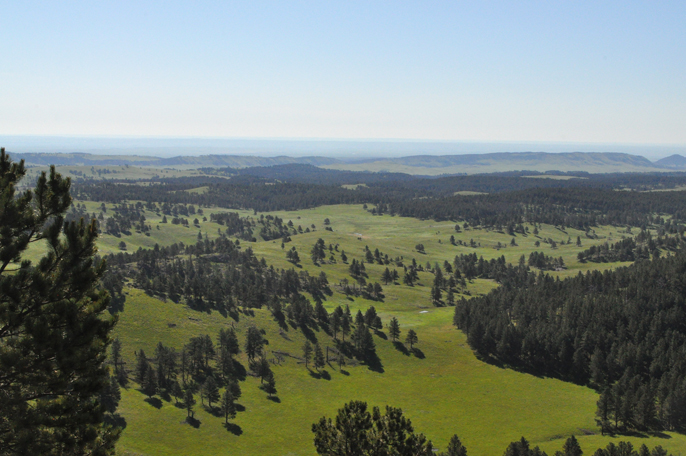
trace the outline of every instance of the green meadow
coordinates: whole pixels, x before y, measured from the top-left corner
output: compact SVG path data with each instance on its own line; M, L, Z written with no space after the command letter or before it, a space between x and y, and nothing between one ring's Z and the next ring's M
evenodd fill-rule
M512 247L512 235L473 228L455 232L455 223L372 215L357 204L272 214L314 231L296 235L282 249L280 241L241 242L242 248L252 248L258 257L279 268L295 267L285 258L285 250L296 246L302 262L298 268L313 274L325 271L334 292L324 304L330 312L337 306L348 304L353 314L374 305L385 326L393 315L401 322L401 340L411 327L420 337L416 355L397 349L382 331L373 337L382 368L374 370L365 365L327 365L321 375L307 369L299 359L305 338L301 331L290 326L282 332L267 309L255 309L252 315L240 314L238 321L215 312L202 314L181 303L159 300L129 286L115 334L123 343L126 363L132 368L134 351L144 349L150 356L158 342L180 349L191 337L207 333L215 339L220 328L235 325L242 343L247 325L255 324L266 332L268 358L275 358L276 351L290 354L274 366L278 401L268 400L257 379L250 376L241 385L240 411L227 429L223 420L202 407L198 396L195 427L185 422L186 411L175 405L175 400L148 401L132 381L122 392L120 412L127 424L117 448L120 454L173 455L203 454L315 455L310 426L323 415L332 417L345 402L356 398L380 406L400 406L418 431L424 433L442 451L453 434L458 434L473 456L502 454L508 443L523 436L552 455L570 434L578 437L587 455L611 441L630 440L635 444L661 445L675 454L686 451L686 436L666 433L663 437L601 437L594 421L597 392L585 387L497 367L478 360L467 344L465 335L452 326L453 308L432 306L429 295L433 274L420 271L417 286L391 285L384 286L384 302L348 298L332 286L348 276L348 266L340 260L344 250L349 260L363 258L365 245L393 258L399 256L425 266L452 260L458 254L474 253L487 259L503 256L512 264L535 250L564 259L567 269L550 273L564 277L591 269L614 268L620 264L579 264L576 253L592 245L633 235L621 227L597 227L596 238L591 240L581 231L541 225L538 236L518 234ZM120 240L126 241L128 251L176 242L193 243L199 235L215 238L220 225L207 221L188 227L161 223L161 216L146 211L146 220L153 228L149 236L138 232L118 238L104 234L99 242L100 253L118 252ZM332 261L316 267L309 258L310 249L318 238L338 248ZM490 281L478 279L468 284L464 298L485 293L498 285ZM382 265L365 264L369 282L381 281ZM322 331L314 333L322 346L334 347L331 337ZM473 240L477 248L450 245L450 235L468 244ZM554 249L544 242L535 248L535 242L550 238L559 243ZM97 213L100 204L88 202L88 211ZM203 208L206 215L227 209ZM260 217L251 211L239 211L242 216ZM419 243L425 245L423 254L414 249ZM323 230L326 217L333 231ZM242 353L238 358L247 368L247 360ZM577 236L581 237L582 247L575 246Z

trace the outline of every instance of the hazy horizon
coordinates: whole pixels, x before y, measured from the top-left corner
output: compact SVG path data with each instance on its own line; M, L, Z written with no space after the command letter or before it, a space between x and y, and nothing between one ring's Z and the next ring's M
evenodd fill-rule
M188 156L209 155L253 155L266 157L284 155L297 157L308 156L320 156L338 158L358 158L363 155L370 158L390 158L414 155L451 155L520 152L568 153L573 152L612 152L643 156L655 160L675 154L686 154L686 145L619 144L521 141L457 141L394 139L378 139L278 138L220 138L77 136L0 135L0 145L11 152L22 153L89 153L97 155L135 155L169 157L184 155Z

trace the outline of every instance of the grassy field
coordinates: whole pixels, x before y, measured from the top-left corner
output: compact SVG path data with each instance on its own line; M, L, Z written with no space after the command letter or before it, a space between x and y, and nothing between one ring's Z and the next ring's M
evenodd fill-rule
M324 376L313 375L295 359L287 356L282 364L274 366L279 400L271 402L259 388L259 380L248 376L239 402L243 408L227 430L222 419L197 406L198 427L185 423L186 412L170 401L148 402L133 382L123 393L120 411L127 424L117 449L122 454L173 455L201 454L314 455L310 425L323 415L332 416L346 401L357 399L381 406L388 404L402 408L417 430L424 433L442 450L452 434L457 433L473 456L502 454L508 443L523 436L552 455L570 434L577 435L587 455L613 438L599 435L593 419L597 397L594 390L548 378L541 378L489 365L477 359L466 343L466 337L451 325L453 308L436 308L430 303L429 292L433 274L421 272L418 286L392 285L384 286L385 301L350 300L337 292L324 303L330 312L336 305L349 304L353 313L374 304L385 325L393 315L399 319L403 335L410 327L418 333L420 356L407 355L379 334L374 337L382 368L374 371L363 365L345 367L341 373L337 366L326 366ZM366 245L392 257L400 256L423 265L451 261L457 254L474 252L488 259L504 255L508 262L515 262L535 249L564 259L568 269L552 273L564 277L595 268L613 268L619 264L579 264L575 255L591 245L631 235L614 227L595 228L599 239L587 239L584 232L541 226L538 235L515 236L516 246L509 246L512 236L492 231L468 229L456 234L453 223L371 215L359 205L322 207L310 210L272 213L303 228L315 225L316 231L294 236L286 248L296 247L302 260L302 268L313 274L325 270L331 284L349 276L339 254L343 249L350 260L362 258ZM134 351L142 348L150 355L158 341L180 349L193 335L210 334L214 339L220 328L235 324L242 341L246 326L255 323L266 332L268 354L279 350L299 357L305 339L301 331L291 328L283 336L267 310L256 310L253 316L241 315L238 322L215 313L199 313L179 304L150 297L138 290L127 287L127 298L114 334L123 341L126 361L132 366ZM150 236L138 233L118 238L106 235L99 241L101 253L117 251L122 238L129 249L196 240L198 231L211 238L217 235L218 224L201 221L198 227L183 228L179 225L162 224L155 214L145 213L153 229ZM276 268L290 267L280 241L243 242ZM339 245L335 263L315 266L309 258L310 248L320 236L328 244ZM668 433L665 438L630 438L636 447L644 441L650 446L660 444L674 453L686 452L686 437ZM468 285L470 295L489 292L496 284L486 280L476 280ZM379 281L384 265L366 265L369 281ZM450 234L467 243L472 239L480 248L449 245ZM536 249L535 241L550 237L559 244L555 249L544 243ZM333 346L330 337L322 332L315 333L322 346ZM333 232L323 230L325 217L330 219ZM425 253L418 253L414 248L419 242L425 245ZM221 211L217 208L204 208L205 216ZM87 203L88 211L96 211L99 204ZM575 245L577 235L583 240L580 248ZM509 247L497 249L498 242Z

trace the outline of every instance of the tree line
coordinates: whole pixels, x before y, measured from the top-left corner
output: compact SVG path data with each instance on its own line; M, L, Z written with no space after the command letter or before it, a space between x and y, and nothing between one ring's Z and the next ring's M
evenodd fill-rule
M602 429L683 429L686 424L686 303L683 292L686 288L686 252L680 251L674 255L604 272L595 271L562 280L542 274L524 273L516 287L499 287L485 296L461 301L455 309L454 324L467 334L469 344L480 356L510 365L596 387L603 393L598 406L598 421Z
M439 452L425 435L416 431L410 419L404 415L402 409L386 405L383 411L378 407L370 407L366 402L353 400L338 410L334 419L323 417L313 424L314 444L317 454L324 456L450 456L468 456L467 448L455 433L450 439L445 452ZM598 448L592 456L672 456L659 445L650 450L644 443L637 451L630 442L621 441L617 444L611 442L604 448ZM509 443L502 456L548 456L537 446L532 448L528 440L523 437L519 440ZM555 452L555 456L580 456L584 453L577 439L573 435L566 440L561 449Z

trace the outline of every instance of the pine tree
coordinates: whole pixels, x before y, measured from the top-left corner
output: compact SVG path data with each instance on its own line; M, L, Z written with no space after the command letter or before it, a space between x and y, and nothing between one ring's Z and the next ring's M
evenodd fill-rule
M333 333L334 340L335 339L337 338L337 334L341 327L341 317L339 313L338 312L334 312L331 318L331 330ZM341 308L339 306L339 308L337 310Z
M395 342L400 336L401 331L400 330L400 326L398 321L396 317L392 317L389 324L389 335L390 335L393 342Z
M253 326L249 326L246 334L245 351L249 359L251 360L258 356L262 353L262 348L264 341L262 335L257 327Z
M193 395L193 392L191 388L187 388L184 393L184 405L187 411L187 417L192 417L194 413L193 411L193 407L196 403L196 401Z
M236 411L235 400L230 390L227 389L224 393L221 400L221 411L225 418L225 423L228 424L228 420L236 417Z
M268 397L271 398L273 394L277 393L275 378L273 372L270 371L269 374L266 379L267 382L264 386L264 390L268 393Z
M453 435L450 440L448 445L447 452L444 456L467 456L467 450L461 442L457 435Z
M220 398L217 384L213 376L208 376L203 385L203 389L204 397L208 400L208 404L211 409L212 407L212 403L217 402Z
M571 437L567 439L563 447L563 452L564 456L582 456L583 452L581 449L579 444L576 438L572 435ZM631 454L631 452L627 453L622 454Z
M407 333L405 342L410 345L410 348L412 351L413 345L418 343L418 338L416 332L412 329L410 329Z
M230 390L232 395L234 398L236 400L241 397L242 392L241 391L240 385L236 379L232 379L227 387L227 390Z
M141 389L143 393L150 397L154 396L157 392L158 387L157 376L155 370L150 366L146 371L143 381L141 385Z
M105 363L110 333L116 321L103 315L109 303L108 292L99 290L99 282L105 272L105 262L93 260L98 229L96 220L66 222L64 216L71 203L69 178L65 179L51 167L49 173L41 172L33 191L17 192L17 187L26 172L23 161L14 164L2 148L0 152L0 348L0 397L0 454L40 454L89 453L96 447L104 454L112 451L119 432L102 426L104 416L96 397L107 387L109 376ZM47 253L35 264L22 258L29 245L40 240L45 244Z
M308 365L308 364L312 356L313 351L311 343L307 340L303 346L303 357L305 361L305 365L307 369Z
M314 347L314 365L315 369L319 370L325 366L325 359L320 344L317 342Z
M174 381L172 385L171 392L172 395L175 399L175 403L178 404L179 399L183 398L183 392L180 385L178 381Z

